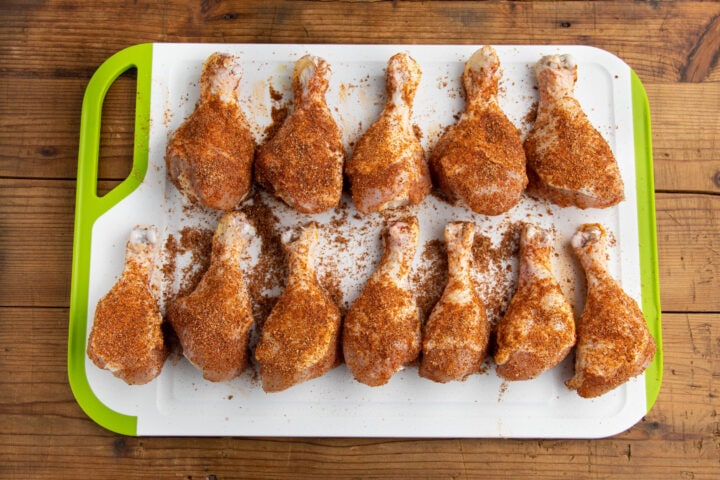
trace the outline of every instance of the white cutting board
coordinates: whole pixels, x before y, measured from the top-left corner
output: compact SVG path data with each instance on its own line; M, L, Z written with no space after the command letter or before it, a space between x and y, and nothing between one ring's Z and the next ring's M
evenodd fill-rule
M371 388L354 381L344 364L324 376L279 393L266 394L251 371L225 384L208 382L184 359L168 361L159 377L145 386L130 386L84 359L88 383L99 400L112 410L137 418L137 435L353 436L406 437L604 437L629 428L646 413L646 391L643 375L599 398L586 400L563 386L572 373L572 358L532 381L505 383L494 374L494 366L461 382L437 384L418 376L416 367L407 367L383 387ZM327 99L348 148L377 116L384 100L384 71L388 58L401 50L409 53L419 64L424 74L415 101L413 122L421 128L423 145L428 152L446 126L454 122L464 105L460 80L465 61L479 46L373 45L306 45L154 44L153 49L148 172L139 188L99 218L93 227L87 323L89 333L96 304L117 279L121 271L127 235L135 224L156 224L166 237L187 225L215 226L216 216L183 209L183 200L165 176L164 153L169 136L193 110L199 95L199 77L203 60L216 50L233 54L242 58L241 103L258 141L271 118L270 86L282 93L285 103L293 98L290 90L293 62L308 52L328 60L333 72ZM532 67L543 54L571 53L579 64L576 94L590 119L608 141L617 158L625 185L626 201L607 210L563 209L527 198L507 214L496 217L480 216L460 207L451 207L430 195L416 210L422 229L421 247L426 240L442 237L443 226L450 220L473 220L482 234L499 239L509 222L521 220L555 228L558 275L580 314L584 280L565 246L578 226L586 222L603 222L617 242L609 251L610 271L633 298L641 300L631 86L629 66L604 50L579 46L497 46L503 72L499 104L524 135L532 125L525 118L538 96ZM351 209L345 232L355 232L348 252L327 241L335 233L326 225L339 214L299 215L278 204L275 213L287 227L313 219L324 225L321 257L342 259L344 302L352 301L378 261L382 216L356 220ZM258 246L255 241L250 252L256 255ZM358 260L367 251L368 260Z

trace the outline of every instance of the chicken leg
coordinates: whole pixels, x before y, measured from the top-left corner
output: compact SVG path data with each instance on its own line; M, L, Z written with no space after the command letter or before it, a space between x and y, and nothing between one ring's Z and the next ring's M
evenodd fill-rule
M270 140L259 148L255 165L255 177L258 183L296 210L303 213L319 213L337 206L341 198L343 182L342 172L344 153L340 131L326 103L325 94L329 86L330 68L326 61L318 57L307 55L296 61L293 75L294 111Z
M379 266L349 310L345 318L343 334L343 350L346 363L356 380L371 386L382 386L404 365L413 361L418 357L421 347L421 326L419 312L415 297L409 288L408 281L411 265L418 245L419 229L417 219L412 217L391 223L383 233L384 253Z
M540 90L540 96L535 124L525 140L524 146L527 157L529 182L527 192L533 196L546 199L563 207L574 205L580 208L605 208L616 204L624 199L624 186L619 169L611 148L599 132L593 127L573 93L577 77L577 66L570 55L545 56L534 66Z
M216 382L229 380L239 375L246 368L249 333L253 318L250 301L239 260L249 240L252 228L242 212L229 212L222 217L214 233L210 265L193 292L187 296L176 299L168 308L167 317L178 336L186 358L202 372L205 379Z
M412 104L421 78L421 70L415 61L407 54L399 53L389 59L386 78L387 101L379 117L362 136L355 146L352 157L347 162L345 172L348 177L355 206L362 213L366 214L411 204L417 204L429 193L431 182L428 168L424 158L424 152L411 123Z
M288 258L289 274L285 289L265 322L255 354L260 366L263 389L268 392L277 392L302 382L321 376L339 363L339 337L341 325L341 315L339 309L321 288L316 277L315 267L318 230L315 223L310 223L295 240L291 236L294 232L286 232L283 239Z
M132 231L126 247L125 265L121 276L107 294L100 299L96 307L92 329L89 337L87 351L88 356L98 367L109 370L117 377L129 384L146 384L159 374L168 355L161 329L162 317L156 296L151 292L150 283L152 274L158 254L158 234L155 226L137 226Z
M555 366L565 358L575 343L575 324L572 310L552 272L551 260L553 239L550 232L526 223L521 236L520 268L517 291L511 300L506 313L497 326L497 350L495 354L498 375L508 380L528 380Z
M581 397L589 398L604 394L643 372L652 361L656 350L656 344L647 327L645 319L638 305L606 271L606 246L607 238L604 226L597 224L586 224L581 227L572 239L572 247L579 259L586 274L587 282L587 297L585 307L578 323L578 343L576 351L575 376L566 382L568 388L576 390Z
M465 204L475 212L488 215L497 215L506 211L518 203L527 184L525 155L518 129L513 125L500 108L498 102L498 90L500 62L494 49L488 45L473 54L465 66L463 77L467 101L467 106L458 123L448 129L438 142L429 159L430 169L437 185L449 200Z
M448 253L448 281L441 298L433 309L424 328L423 337L423 354L419 370L421 376L442 383L454 380L463 380L469 375L479 371L487 352L490 328L486 315L484 304L477 294L471 276L472 249L474 236L474 225L469 222L451 222L446 226L445 237Z
M247 197L251 188L253 158L255 145L247 120L239 106L237 88L242 74L236 59L228 54L214 53L204 63L200 80L201 86L200 100L195 110L173 134L168 144L165 157L168 174L174 185L192 201L220 210L230 210Z

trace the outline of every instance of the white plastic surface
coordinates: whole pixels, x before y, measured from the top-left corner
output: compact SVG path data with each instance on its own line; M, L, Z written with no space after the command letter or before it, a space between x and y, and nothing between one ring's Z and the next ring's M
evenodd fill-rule
M344 365L322 377L279 393L265 394L250 371L233 381L216 384L207 381L184 359L168 360L161 375L147 386L129 386L86 359L86 371L92 389L102 402L121 413L138 416L138 435L358 436L439 437L524 437L561 438L609 436L629 428L646 413L645 385L642 376L597 399L585 400L562 383L572 375L572 357L533 381L508 383L497 378L491 362L486 372L469 377L466 381L440 385L419 377L415 366L404 369L383 387L371 388L354 381ZM384 99L384 69L389 56L405 50L419 62L424 75L415 101L413 122L421 128L423 146L429 151L447 125L454 123L464 104L460 78L464 63L479 46L364 45L303 45L159 44L154 46L149 158L150 165L145 180L135 192L101 217L94 226L90 278L88 333L98 299L109 290L121 272L127 235L135 224L156 224L165 237L188 225L214 226L217 217L183 209L183 200L165 176L164 153L169 136L192 111L199 94L199 74L204 59L216 50L236 54L244 63L239 95L258 141L271 119L272 100L269 87L283 94L283 102L291 101L290 78L294 61L308 52L328 60L333 72L327 98L348 149L379 113ZM617 242L610 250L610 271L634 299L640 300L640 286L630 70L621 60L604 51L588 47L566 46L496 46L504 72L499 103L524 136L532 125L525 119L537 97L532 66L544 54L571 53L579 65L576 95L591 120L608 141L618 160L625 185L626 200L616 207L604 210L563 209L527 198L505 215L488 217L447 205L431 195L416 209L422 230L418 261L425 241L441 237L446 221L473 220L480 234L499 240L509 223L521 220L556 228L557 275L579 315L583 304L584 279L568 249L569 238L583 222L603 222ZM329 222L342 216L340 211L311 216L297 214L277 203L274 210L285 227L316 220L323 225L321 258L338 260L345 303L350 304L379 260L382 215L356 220L351 204L342 233L353 239L346 248L330 241L339 232L329 227ZM256 256L259 241L251 244L251 256ZM332 267L321 259L318 271Z

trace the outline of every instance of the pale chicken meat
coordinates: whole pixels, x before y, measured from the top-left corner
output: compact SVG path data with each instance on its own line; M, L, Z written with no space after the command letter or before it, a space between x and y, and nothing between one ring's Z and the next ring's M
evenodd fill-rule
M497 372L499 376L508 380L527 380L535 377L559 364L570 352L576 341L575 323L572 309L553 273L551 260L553 252L553 236L548 230L525 223L521 236L518 286L505 314L497 326L497 348L494 358L497 365Z
M306 55L296 62L293 75L294 109L273 137L258 149L255 165L255 177L258 183L297 211L304 213L319 213L338 206L342 194L344 149L340 130L327 105L325 95L329 87L330 65L320 57Z
M241 74L238 59L228 54L214 53L204 62L200 80L200 98L195 110L173 134L167 146L165 158L168 175L173 183L190 200L218 210L230 210L247 197L251 189L253 159L255 146L248 122L239 105L238 90Z
M505 115L498 104L498 87L501 74L499 57L491 46L484 46L473 54L465 65L463 76L466 98L466 108L458 122L444 133L431 153L429 160L430 168L434 181L448 200L464 205L478 213L489 215L497 215L508 210L518 203L527 184L525 155L519 131Z
M110 290L98 301L88 342L87 355L98 367L109 370L117 377L132 385L147 383L159 375L168 354L161 329L162 317L158 301L151 287L152 276L158 256L159 244L157 229L153 226L138 226L133 229L127 242L124 267L120 277Z
M240 262L253 230L243 213L235 211L226 213L220 220L213 236L210 265L191 294L173 300L168 307L167 318L177 335L186 358L203 373L205 379L216 382L230 380L242 373L247 364L249 332L253 322L252 310Z
M490 328L485 309L485 305L476 292L472 277L472 253L474 234L474 224L470 222L451 222L446 226L445 234L448 256L448 281L440 299L433 309L424 327L423 333L422 356L419 371L421 376L437 382L444 383L455 380L464 380L468 375L479 372L487 352Z
M630 297L607 271L607 256L606 251L607 233L601 224L584 224L572 238L572 247L585 271L587 282L587 296L585 306L578 322L578 340L575 363L575 375L566 383L568 388L576 390L581 397L589 398L598 396L610 391L643 372L653 360L656 350L656 343L649 331L643 313L635 300Z
M527 158L529 182L527 192L533 196L546 199L562 207L573 206L581 208L605 208L615 205L624 199L624 186L617 162L608 143L593 126L574 95L574 88L577 78L577 66L570 55L554 55L544 57L536 64L535 68L540 94L536 120L524 143Z
M420 68L412 57L404 53L398 53L389 59L386 74L387 99L379 118L375 121L356 143L351 157L346 164L345 172L350 184L353 201L357 209L365 214L412 204L418 204L429 193L431 182L428 167L425 161L423 148L411 123L412 107L422 74Z
M387 383L393 375L405 365L416 360L421 350L421 327L420 314L415 296L409 286L409 277L411 266L417 247L419 235L419 227L416 217L391 222L383 233L384 252L380 264L348 311L344 322L343 337L343 351L346 364L356 380L370 386L380 386Z
M283 237L289 266L289 272L285 288L264 324L255 353L260 369L263 389L268 392L277 392L306 381L319 377L339 364L341 321L340 309L329 297L318 282L315 267L319 236L317 224L311 223L301 231L297 238L293 238L295 232L290 230Z

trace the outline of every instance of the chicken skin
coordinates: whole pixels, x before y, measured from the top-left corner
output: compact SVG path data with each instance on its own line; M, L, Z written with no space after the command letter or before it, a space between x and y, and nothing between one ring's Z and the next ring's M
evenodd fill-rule
M465 65L463 80L466 94L467 106L458 123L447 130L440 139L430 155L429 162L433 179L448 200L465 205L475 212L487 215L497 215L506 211L518 203L527 184L525 155L519 131L504 114L498 103L498 87L500 76L500 63L494 48L485 45L472 55Z
M310 223L300 234L298 238L291 239L292 231L287 232L283 239L288 258L289 272L285 289L265 322L255 354L259 363L263 389L267 392L277 392L322 375L339 364L339 338L341 326L341 314L338 308L323 290L317 280L315 268L318 231L316 224Z
M527 158L529 183L527 190L530 195L548 200L562 207L573 206L581 208L607 208L624 200L624 187L618 165L610 147L600 133L593 127L573 93L577 77L577 66L570 55L545 56L536 64L535 69L540 91L540 96L535 124L525 140L524 146Z
M578 323L578 338L574 376L566 382L568 388L576 390L581 397L589 398L599 396L619 386L631 378L641 374L653 360L657 346L647 327L645 319L639 306L608 273L606 267L606 250L607 236L604 227L598 224L586 224L581 227L572 239L571 244L585 271L587 280L587 297L585 307Z
M158 255L159 240L157 230L154 226L138 226L133 229L127 242L124 268L120 277L108 293L99 300L96 308L92 329L89 337L87 351L88 357L100 368L106 369L130 385L145 384L158 376L168 355L168 351L165 346L161 329L162 317L157 299L150 287L151 277Z
M165 158L168 174L173 183L190 200L218 210L230 210L247 197L251 188L253 158L255 145L247 120L239 105L237 90L241 76L241 71L236 58L227 54L213 53L204 63L200 80L201 93L199 102L195 110L173 134L168 144Z
M521 236L518 288L509 305L506 313L497 326L497 350L495 354L498 376L508 380L528 380L555 366L565 358L575 344L576 339L574 319L572 309L553 274L551 263L553 238L551 232L526 223Z
M293 74L294 110L272 138L258 149L255 165L255 177L257 182L297 211L304 213L320 213L338 205L342 194L343 180L342 174L344 153L340 131L326 103L325 95L329 85L330 67L326 61L318 57L306 55L296 62Z
M252 228L243 214L235 211L227 213L221 218L213 237L210 265L193 292L187 296L178 298L168 306L167 316L181 343L185 357L202 372L205 379L216 382L230 380L240 374L247 365L249 332L253 319L251 305L240 264L240 258L249 240Z
M410 269L417 247L419 235L419 226L415 217L391 223L383 233L384 253L379 266L349 310L344 321L343 338L343 349L345 361L356 380L370 386L379 386L388 382L393 375L405 365L416 360L421 349L421 325L419 309L414 295L410 289L408 280Z
M456 380L463 380L469 375L479 371L487 352L490 328L486 315L484 304L477 294L471 277L472 251L474 235L474 225L469 222L451 222L446 226L445 237L448 253L448 282L439 301L434 307L425 325L423 333L422 358L419 370L421 376L440 383Z
M411 204L418 204L429 192L431 185L429 171L424 158L424 151L411 123L412 105L422 75L419 67L413 58L403 53L399 53L390 58L387 68L386 79L387 99L384 108L379 117L361 137L355 146L352 157L347 162L345 172L349 180L354 204L360 212L366 214Z

